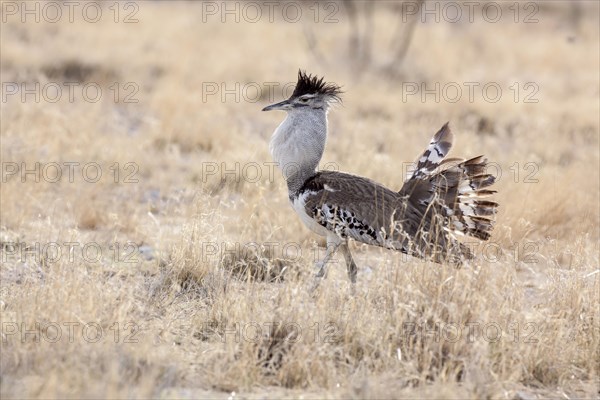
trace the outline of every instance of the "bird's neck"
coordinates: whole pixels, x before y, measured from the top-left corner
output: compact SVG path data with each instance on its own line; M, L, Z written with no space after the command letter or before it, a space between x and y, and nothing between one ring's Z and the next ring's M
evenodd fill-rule
M303 109L289 111L286 118L275 131L270 142L270 150L274 160L277 164L286 180L290 196L294 195L301 188L305 181L316 174L317 167L324 152L327 136L327 114L325 109Z

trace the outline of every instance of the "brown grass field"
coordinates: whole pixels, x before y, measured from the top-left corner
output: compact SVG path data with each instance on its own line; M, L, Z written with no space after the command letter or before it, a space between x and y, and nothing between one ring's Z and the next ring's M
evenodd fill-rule
M272 19L264 2L136 2L76 3L70 22L67 4L59 17L51 3L2 1L1 50L2 98L1 108L0 317L2 325L0 375L1 398L492 398L505 399L598 398L600 367L599 166L600 92L599 7L597 2L477 2L469 20L465 3L424 3L434 14L411 13L416 2L378 2L357 5L356 15L341 3L274 2ZM458 268L415 259L396 252L351 243L359 269L358 282L352 289L340 254L317 291L309 292L316 259L324 255L323 241L304 227L290 206L284 180L271 163L267 142L285 113L259 110L290 95L299 67L344 86L343 104L329 112L329 139L322 166L362 175L400 190L408 166L447 120L457 137L450 156L465 157L486 154L495 170L500 208L493 236L488 243L472 242L478 258ZM457 6L463 13L461 21L454 21ZM303 17L293 22L298 6Z

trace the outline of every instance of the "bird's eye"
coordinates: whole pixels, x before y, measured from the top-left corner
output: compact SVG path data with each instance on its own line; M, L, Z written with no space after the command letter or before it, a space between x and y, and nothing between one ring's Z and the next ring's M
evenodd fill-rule
M300 98L299 100L301 101L299 102L306 103L308 102L308 98Z

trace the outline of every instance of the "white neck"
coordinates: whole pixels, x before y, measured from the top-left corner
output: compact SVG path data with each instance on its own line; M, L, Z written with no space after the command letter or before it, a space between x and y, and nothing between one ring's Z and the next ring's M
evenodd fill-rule
M324 151L327 137L327 112L323 109L302 108L289 110L286 118L275 131L270 142L270 150L273 158L282 172L287 182L290 194L296 192L308 178L314 175Z

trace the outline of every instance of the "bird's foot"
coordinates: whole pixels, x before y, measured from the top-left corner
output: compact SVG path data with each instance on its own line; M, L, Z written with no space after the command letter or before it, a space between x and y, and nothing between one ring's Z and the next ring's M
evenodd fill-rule
M319 288L320 284L323 279L323 277L318 277L320 276L315 275L309 284L309 293L314 297L318 288Z
M327 271L326 267L326 263L322 261L320 261L315 263L315 267L317 271L315 278L325 278L326 276Z
M350 263L347 267L347 271L349 279L352 284L352 285L356 284L357 276L357 267L353 260L352 259Z
M326 267L326 263L322 262L324 261L320 261L315 263L315 267L317 271L313 278L312 282L310 285L309 291L312 293L318 288L321 282L326 276L327 271Z

